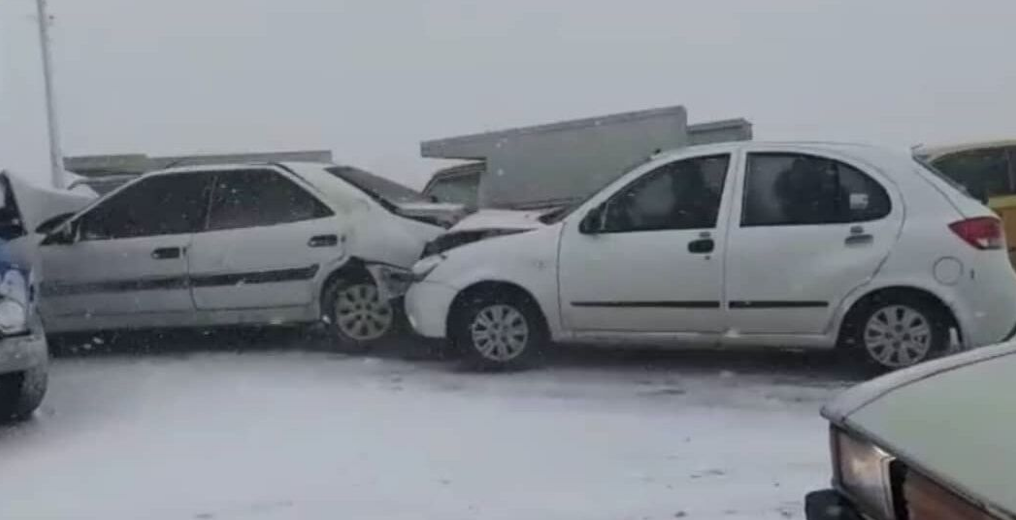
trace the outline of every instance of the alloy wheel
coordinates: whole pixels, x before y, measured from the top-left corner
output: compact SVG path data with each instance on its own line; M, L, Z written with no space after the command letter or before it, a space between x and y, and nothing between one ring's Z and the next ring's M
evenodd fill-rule
M891 368L899 368L909 366L926 359L931 349L932 341L932 328L925 315L905 305L890 305L876 311L868 320L864 329L864 344L871 358L884 366Z
M367 341L379 338L386 334L393 324L393 310L390 302L381 300L378 290L374 285L365 283L349 285L337 293L335 307L335 317L336 323L343 334L356 341Z
M530 335L529 326L524 315L517 308L504 304L494 304L483 308L476 314L470 326L470 332L474 348L485 358L492 361L503 362L510 361L520 355L525 351Z

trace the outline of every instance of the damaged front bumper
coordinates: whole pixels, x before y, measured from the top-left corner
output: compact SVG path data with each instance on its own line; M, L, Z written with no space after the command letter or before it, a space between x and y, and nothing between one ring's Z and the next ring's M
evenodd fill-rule
M375 263L367 263L366 268L374 280L375 284L378 289L381 300L389 300L398 298L404 296L413 282L413 275L411 270L390 264L377 262Z

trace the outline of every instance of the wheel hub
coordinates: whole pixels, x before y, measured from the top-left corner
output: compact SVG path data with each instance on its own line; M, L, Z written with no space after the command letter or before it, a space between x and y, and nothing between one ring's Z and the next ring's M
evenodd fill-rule
M345 335L355 340L364 341L376 339L381 337L388 332L393 322L393 310L389 302L381 299L376 287L370 283L349 285L337 293L334 316L336 324Z
M891 305L878 310L869 319L864 328L864 344L870 356L877 362L887 367L894 368L909 366L924 360L931 350L932 332L931 325L923 314L908 306L902 305Z
M502 304L495 304L483 308L477 313L470 326L470 330L473 347L484 357L491 360L502 362L509 361L519 356L526 348L529 338L529 327L523 314L513 306Z

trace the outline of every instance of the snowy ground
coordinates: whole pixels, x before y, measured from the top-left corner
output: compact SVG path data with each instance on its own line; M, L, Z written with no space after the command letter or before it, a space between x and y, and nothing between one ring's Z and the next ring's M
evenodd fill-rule
M50 395L34 422L0 429L0 518L177 519L545 519L802 518L802 494L828 482L827 431L817 412L822 403L851 382L829 359L810 356L731 353L569 353L553 358L545 369L513 374L473 374L456 371L454 363L409 359L399 348L366 358L287 348L300 341L292 338L235 352L206 343L165 354L120 353L59 358L52 365Z

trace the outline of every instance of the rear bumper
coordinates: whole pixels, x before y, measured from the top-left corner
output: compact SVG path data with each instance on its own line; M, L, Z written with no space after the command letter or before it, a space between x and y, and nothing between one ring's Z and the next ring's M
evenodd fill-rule
M805 511L807 520L863 520L864 518L850 502L838 492L832 489L826 489L807 493L805 500Z

